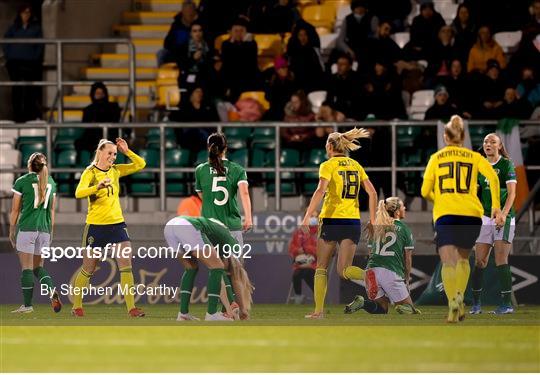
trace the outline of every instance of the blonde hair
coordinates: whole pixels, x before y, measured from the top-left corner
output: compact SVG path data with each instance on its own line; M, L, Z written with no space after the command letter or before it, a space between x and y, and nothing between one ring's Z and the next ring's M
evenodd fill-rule
M373 231L373 233L368 234L368 239L375 241L380 241L388 230L394 231L394 224L395 214L402 206L402 201L397 197L389 197L384 200L380 200L378 204Z
M463 119L457 115L453 115L450 120L445 126L444 133L447 137L449 143L462 145L465 137L464 124Z
M484 137L484 141L487 137L493 136L497 137L501 146L499 150L498 148L498 152L505 158L510 160L510 156L506 149L504 144L500 136L496 133L489 133Z
M99 142L97 147L95 151L94 158L91 164L91 166L93 166L97 165L98 161L98 156L100 151L102 151L107 144L115 145L113 142L106 139L101 139Z
M356 128L356 127L344 133L334 132L329 134L327 142L332 145L333 151L337 153L347 154L351 151L357 150L361 147L357 139L370 137L370 133L363 128Z
M44 154L36 152L32 154L29 158L27 163L28 169L38 175L38 186L39 204L44 203L46 196L46 190L48 182L48 175L47 160Z

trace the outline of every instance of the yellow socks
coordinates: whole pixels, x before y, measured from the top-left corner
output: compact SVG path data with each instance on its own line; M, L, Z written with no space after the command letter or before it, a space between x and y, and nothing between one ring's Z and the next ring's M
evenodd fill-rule
M131 267L125 267L119 269L120 273L120 282L122 290L127 291L124 295L126 305L128 312L135 307L134 298L134 294L128 293L133 289L134 283L134 279Z
M365 271L359 267L355 266L347 266L343 271L343 278L347 279L348 280L362 280L364 279Z
M314 289L315 309L315 313L319 313L323 312L324 307L324 303L327 290L327 273L326 269L317 268L315 272L314 281Z
M458 292L463 296L465 295L465 291L467 286L470 274L470 264L468 259L460 259L457 263L455 271L456 277L456 287Z
M82 300L83 298L82 291L89 286L89 281L92 274L87 272L81 268L75 279L74 286L75 290L79 291L79 293L74 293L73 300L73 309L82 308Z
M456 298L457 292L456 268L456 267L443 264L441 273L444 289L449 303Z

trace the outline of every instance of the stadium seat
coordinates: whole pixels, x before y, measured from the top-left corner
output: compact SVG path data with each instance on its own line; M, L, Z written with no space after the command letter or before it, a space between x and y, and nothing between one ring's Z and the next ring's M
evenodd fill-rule
M13 173L0 173L0 197L4 197L12 195L11 194L11 190L14 183L15 178Z
M58 194L65 196L73 196L75 189L75 178L73 173L67 173L63 172L61 173L56 173L54 177L58 185ZM77 152L74 150L64 150L56 153L56 162L55 166L61 168L67 168L76 167L77 156Z
M275 128L260 128L258 127L253 130L251 143L253 148L271 149L275 147Z
M0 144L9 144L12 146L14 146L19 135L19 133L18 129L10 129L0 128Z
M301 165L300 154L298 150L285 148L281 150L280 161L281 167L297 167ZM266 160L266 166L270 167L275 166L275 154L274 150L267 151ZM285 181L288 180L295 180L295 172L281 172L281 179ZM266 173L265 178L270 181L274 178L272 173Z
M318 172L306 172L302 174L303 181L302 186L302 192L304 195L308 195L312 194L315 190L318 184L319 175ZM323 149L311 149L305 159L304 165L307 167L319 167L319 165L327 159L326 155L326 151Z
M248 166L248 150L244 148L245 149L238 149L234 151L229 153L228 158L229 160L239 164L245 168L249 167Z
M302 10L302 18L311 24L316 27L323 27L329 30L332 30L336 17L336 8L333 4L324 3L319 5L309 5L305 6Z
M208 161L208 151L206 150L202 150L198 152L196 158L194 165L197 166L204 163Z
M266 150L258 148L254 148L256 149L252 149L252 151L250 161L250 166L253 167L264 167L266 163Z
M231 35L227 34L223 34L216 37L214 43L214 47L216 51L221 52L221 48L224 41L229 39Z
M409 42L410 38L410 33L408 32L398 32L391 35L392 38L400 48L402 48Z
M413 93L411 106L408 109L409 115L412 119L416 119L423 120L425 113L429 107L433 105L434 101L434 90L418 90Z
M165 156L166 159L165 163L166 167L186 167L190 165L190 151L187 149L174 148L166 151ZM183 180L185 177L185 173L181 172L167 172L167 179L176 180Z
M250 128L245 127L241 128L225 128L224 133L227 139L227 147L231 150L242 149L247 147L247 141L251 135L252 129Z
M278 34L254 34L254 38L257 44L258 50L258 55L268 57L274 58L279 55L283 54L282 41L282 37Z
M457 12L458 4L450 1L438 1L433 3L436 11L440 13L447 25L451 23L456 16Z
M421 128L412 126L397 126L397 148L404 148L413 147L414 143L417 138L421 133Z
M77 162L77 167L81 168L85 168L90 164L92 160L92 156L90 152L86 150L83 150L79 152ZM116 163L118 163L118 154L117 156Z
M326 99L327 95L327 91L313 91L308 94L308 99L312 105L312 109L314 113L317 113L322 104Z
M159 138L160 134L160 129L156 127L154 127L149 129L146 135L147 138L155 137ZM175 137L175 133L174 128L166 127L164 128L165 134L165 138L168 138Z
M131 195L136 197L139 196L155 196L157 192L157 189L155 181L155 173L151 172L141 172L130 175L130 182L129 186L131 190ZM155 168L159 167L159 151L154 149L143 149L138 152L138 155L145 159L146 163L146 168Z
M320 36L321 46L321 50L324 52L328 52L335 48L338 35L337 33L331 33L323 35Z
M159 136L155 137L153 136L154 137L149 137L147 140L146 147L149 148L156 149L160 150L160 138ZM171 149L176 147L177 146L176 139L173 137L166 137L164 141L165 141L165 149Z
M11 149L5 149L7 150L2 150L0 153L0 167L2 170L7 169L18 168L21 164L21 153L19 150Z
M22 167L26 167L28 159L29 159L30 155L36 152L46 153L45 143L44 142L42 143L30 143L21 145L19 149L20 149L21 153L21 165Z
M497 42L502 48L505 53L511 53L515 52L520 41L522 36L522 30L507 32L499 32L494 34L494 38Z
M351 8L350 10L350 5L346 4L341 4L337 10L336 19L334 29L335 32L338 32L344 20L348 15L352 13Z
M483 142L486 135L491 132L495 132L495 128L493 126L477 125L469 125L469 132L473 149L476 150L482 147Z
M266 112L270 107L269 103L266 99L264 91L247 91L249 92L244 92L241 94L239 99L242 99L251 98L259 102L259 103Z

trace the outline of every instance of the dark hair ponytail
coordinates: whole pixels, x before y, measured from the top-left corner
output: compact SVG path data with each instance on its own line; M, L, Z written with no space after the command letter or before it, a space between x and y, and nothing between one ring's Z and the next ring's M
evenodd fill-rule
M28 166L29 170L37 174L38 174L38 178L39 186L38 184L39 204L44 203L46 196L46 189L48 181L48 174L47 161L45 155L41 153L33 153L28 160Z
M214 168L218 175L222 176L226 174L225 168L222 160L222 156L225 151L227 147L227 143L225 135L222 133L213 133L208 137L207 144L209 153L208 158L210 165Z

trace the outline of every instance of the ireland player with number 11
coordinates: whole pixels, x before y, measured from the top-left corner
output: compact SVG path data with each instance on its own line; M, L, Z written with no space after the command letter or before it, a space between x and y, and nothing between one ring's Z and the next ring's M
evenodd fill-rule
M32 301L34 285L34 275L49 292L52 307L55 312L59 312L62 306L58 293L54 291L53 282L43 265L41 254L42 248L50 246L54 224L54 213L56 189L56 184L48 172L46 156L40 153L33 153L29 158L27 163L29 172L16 180L12 190L14 194L10 220L9 238L12 244L17 250L22 269L21 282L24 303L12 313L33 313Z

